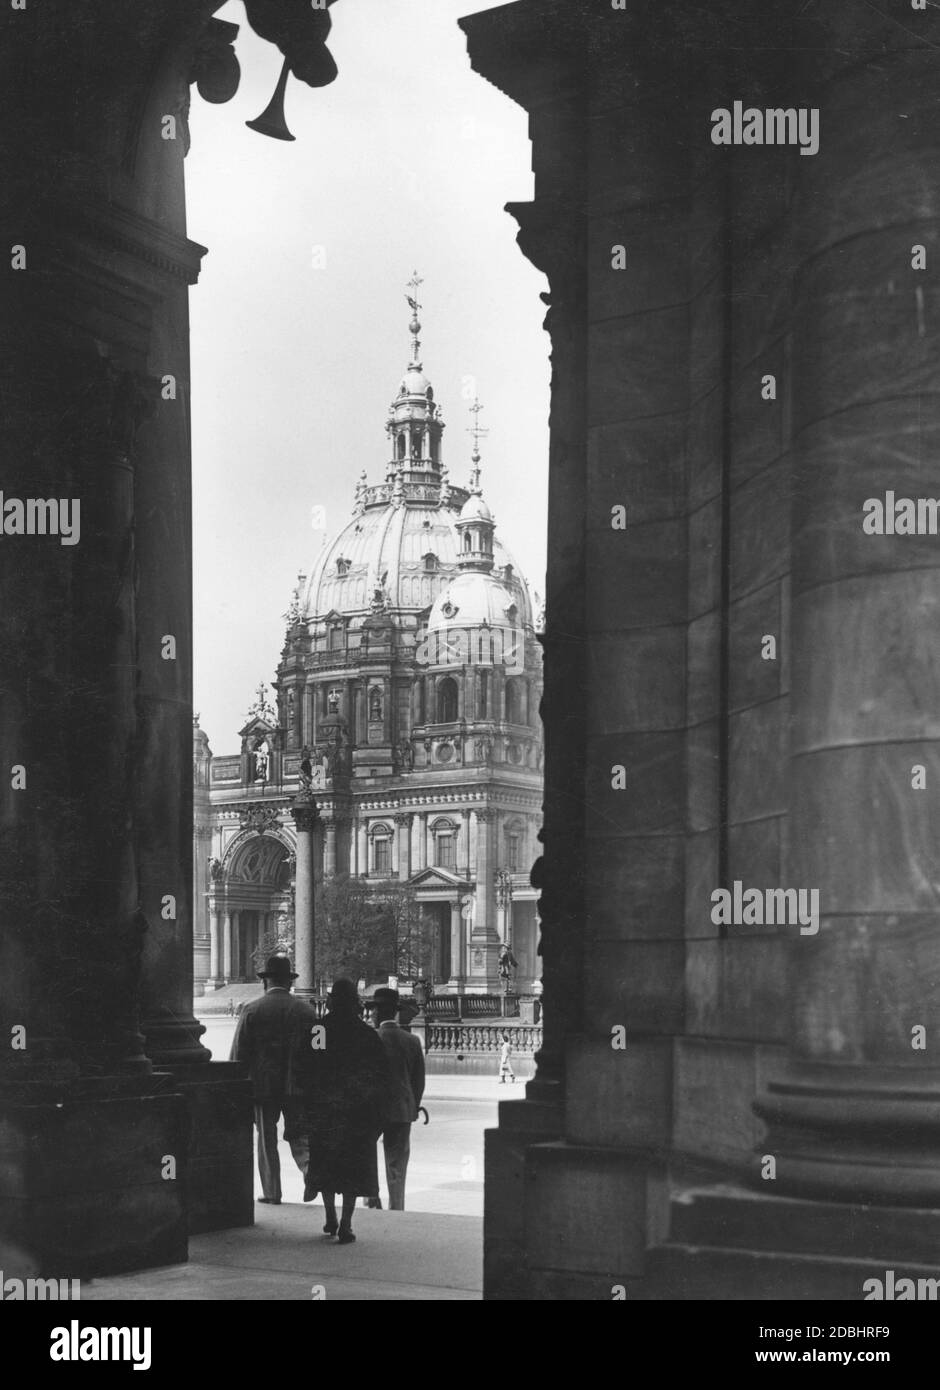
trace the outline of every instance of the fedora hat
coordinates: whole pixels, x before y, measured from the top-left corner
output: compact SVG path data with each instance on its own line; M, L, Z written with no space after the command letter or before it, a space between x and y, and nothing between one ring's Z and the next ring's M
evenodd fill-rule
M294 980L299 977L296 972L292 972L290 958L285 954L275 954L267 958L264 971L258 971L258 977L262 979L277 978Z

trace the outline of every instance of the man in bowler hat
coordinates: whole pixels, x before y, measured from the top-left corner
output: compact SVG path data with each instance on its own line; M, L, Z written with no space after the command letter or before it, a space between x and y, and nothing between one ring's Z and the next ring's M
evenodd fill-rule
M291 994L292 983L297 977L286 954L277 954L268 958L265 969L258 974L266 986L264 995L249 1002L242 1010L232 1046L231 1060L247 1064L253 1088L255 1123L257 1127L257 1154L263 1194L259 1202L278 1205L281 1200L280 1166L278 1152L278 1121L282 1113L287 1121L293 1102L290 1068L291 1049L300 1035L308 1036L318 1020L312 1007ZM302 1172L306 1173L308 1150L306 1139L300 1135L290 1141L293 1158Z
M410 1125L417 1119L425 1085L425 1066L423 1049L417 1037L401 1028L396 1020L400 1003L398 991L380 986L374 993L375 1019L380 1040L385 1048L392 1076L392 1084L383 1107L383 1142L390 1209L404 1210L405 1181L410 1151Z

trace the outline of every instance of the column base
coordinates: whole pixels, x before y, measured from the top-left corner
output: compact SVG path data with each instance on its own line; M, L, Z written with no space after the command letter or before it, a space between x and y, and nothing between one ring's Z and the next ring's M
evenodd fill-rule
M191 1011L187 1010L176 1016L164 1011L155 1016L144 1019L141 1026L146 1039L146 1053L155 1066L165 1069L208 1063L211 1059L211 1053L198 1041L206 1029L195 1019Z
M252 1092L246 1069L242 1064L214 1061L200 1067L189 1067L175 1075L175 1084L187 1103L190 1129L190 1149L188 1193L188 1227L190 1234L254 1224L254 1140Z
M39 1082L4 1083L0 1091L4 1120L0 1151L0 1223L4 1272L15 1277L84 1278L185 1261L188 1255L186 1204L189 1160L189 1126L185 1102L169 1076L156 1072L146 1078L113 1076L79 1080L65 1087Z
M760 1149L776 1159L775 1191L814 1198L882 1204L889 1206L940 1207L940 1076L924 1068L912 1074L909 1069L806 1064L793 1066L788 1075L769 1083L766 1092L754 1104L755 1113L767 1123L767 1136Z

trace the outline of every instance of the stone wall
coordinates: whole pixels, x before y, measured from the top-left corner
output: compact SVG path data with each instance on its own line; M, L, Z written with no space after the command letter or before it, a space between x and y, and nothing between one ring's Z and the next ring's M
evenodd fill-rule
M907 13L903 22L843 5L723 4L537 5L524 1L464 20L473 66L529 111L537 194L532 205L515 206L521 250L549 275L553 367L546 693L546 785L552 789L576 773L583 809L547 799L542 874L547 1040L525 1102L501 1106L500 1128L488 1135L486 1269L487 1297L610 1297L610 1285L627 1283L630 1297L683 1296L655 1283L657 1251L669 1249L676 1289L680 1251L719 1239L673 1219L690 1181L756 1184L740 1227L771 1253L793 1248L773 1201L937 1205L925 1153L935 1153L939 1073L929 1051L912 1048L913 1026L937 1021L934 897L937 879L935 735L938 539L865 537L861 506L872 495L940 495L929 363L936 360L933 257L940 209L937 20ZM734 884L820 890L820 929L714 924L712 892ZM820 150L713 144L713 110L743 105L819 110ZM860 1215L861 1254L877 1256L885 1237ZM813 1258L843 1254L820 1233ZM926 247L927 271L912 269L913 245ZM926 790L911 787L916 764L927 766Z

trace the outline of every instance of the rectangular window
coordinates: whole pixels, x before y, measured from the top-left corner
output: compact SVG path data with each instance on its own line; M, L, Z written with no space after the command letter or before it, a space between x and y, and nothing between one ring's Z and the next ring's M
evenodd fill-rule
M511 834L508 838L508 867L509 871L515 873L520 872L520 836Z
M455 849L455 837L451 834L437 836L437 863L439 867L454 869L456 864Z
M378 838L374 841L373 858L373 871L378 874L388 874L390 870L390 841L386 838Z

